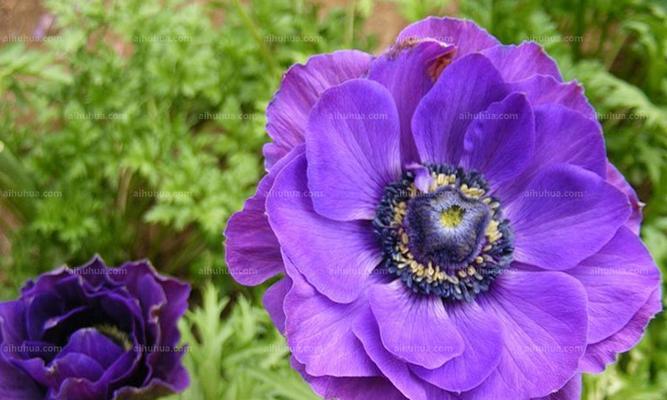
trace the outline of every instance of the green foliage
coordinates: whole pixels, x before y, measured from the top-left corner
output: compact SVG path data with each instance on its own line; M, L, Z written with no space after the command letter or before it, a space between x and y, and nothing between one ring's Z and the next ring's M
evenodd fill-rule
M229 307L229 298L219 298L219 291L212 285L207 285L203 292L202 306L189 312L181 325L183 340L189 347L185 357L185 364L191 374L191 385L183 394L170 397L170 400L262 399L271 400L313 400L317 398L303 382L301 377L289 367L287 360L289 351L283 337L275 330L266 313L261 307L255 306L243 297L238 298L234 307Z
M28 49L20 42L0 48L0 118L3 165L15 160L10 171L0 181L0 190L14 190L0 199L4 220L21 221L11 233L12 253L1 260L3 269L11 272L2 286L11 290L32 274L66 262L76 266L98 252L110 263L147 256L164 271L198 279L204 269L222 269L221 236L226 220L252 192L262 172L260 149L265 140L263 110L279 82L283 70L296 61L338 47L346 33L344 21L362 18L354 13L350 19L338 10L321 20L315 5L284 0L246 4L234 0L203 5L184 0L78 1L46 1L50 11L56 15L56 33L38 49ZM367 48L368 44L360 39L349 45ZM224 23L214 23L224 14Z

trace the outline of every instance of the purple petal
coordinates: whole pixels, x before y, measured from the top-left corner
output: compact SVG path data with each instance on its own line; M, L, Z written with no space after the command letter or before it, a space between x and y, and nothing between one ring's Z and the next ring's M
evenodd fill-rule
M494 103L471 123L466 134L464 144L465 152L461 161L463 167L481 172L490 183L492 187L497 186L508 180L512 179L521 173L532 159L535 140L535 122L532 109L524 95L515 93L508 96L500 102Z
M607 179L609 183L613 185L626 194L632 207L632 213L625 225L636 235L639 235L641 224L643 218L642 211L644 204L639 199L635 191L632 187L614 165L609 162L607 164Z
M563 83L551 76L541 75L535 75L524 80L508 83L510 90L525 93L533 107L551 103L555 104L559 104L580 113L589 119L596 120L596 113L584 95L582 86L576 82L571 82Z
M439 367L449 360L462 354L464 349L463 341L447 313L441 299L437 296L425 297L417 296L406 288L400 280L396 280L391 283L373 285L370 289L369 297L372 311L377 321L384 346L387 350L399 358L407 362L431 369Z
M404 163L419 161L411 130L411 122L413 113L422 97L429 91L443 69L451 60L455 52L454 47L433 39L425 39L418 42L397 42L389 51L373 61L370 66L368 78L384 85L391 93L397 107L400 120L401 138L400 142L401 154Z
M465 347L464 352L459 356L445 363L442 367L431 370L412 366L412 370L423 379L443 389L454 392L460 392L470 390L476 387L486 379L494 370L500 361L502 352L498 350L503 346L502 329L498 320L494 315L487 313L478 305L474 303L470 303L448 309L452 322L463 339Z
M557 66L553 59L546 54L543 48L536 43L532 42L525 42L519 45L499 45L485 49L481 53L491 60L493 64L500 73L505 81L510 82L517 81L529 78L535 75L543 75L550 76L561 82L562 79Z
M369 221L338 222L328 219L314 212L306 178L306 157L300 156L283 169L274 185L273 195L267 199L267 211L270 223L284 251L299 271L319 292L336 302L349 303L355 300L361 292L370 273L380 263L381 253Z
M650 254L639 238L627 228L622 227L610 242L595 255L585 260L579 265L567 272L575 277L585 286L588 296L589 321L588 342L593 343L603 340L623 328L646 302L651 294L659 284L660 280L659 271Z
M462 57L470 53L477 52L489 47L500 44L497 40L485 30L481 28L471 21L445 17L444 18L432 17L429 17L413 23L401 31L397 38L397 42L402 42L411 39L424 39L428 38L456 46L456 57Z
M368 307L367 300L363 297L350 304L339 304L331 301L317 292L296 270L290 260L286 258L285 263L287 271L293 282L292 286L284 300L284 306L286 318L285 332L289 346L294 357L305 366L308 374L316 376L347 376L354 377L379 375L379 371L364 351L362 345L352 331L355 320Z
M499 393L508 398L524 398L544 396L562 387L571 378L586 347L587 318L586 313L586 294L582 285L575 279L562 272L521 272L507 271L494 282L489 295L478 299L482 308L499 319L503 328L504 346L498 350L502 352L500 364L484 383L466 394L465 399L493 398Z
M294 369L298 371L318 395L325 399L356 400L381 399L384 400L408 400L391 383L386 377L359 377L349 378L327 377L315 377L310 375L305 371L305 367L292 357L290 361Z
M515 236L514 260L549 269L566 269L576 265L586 258L596 253L613 237L618 229L627 219L630 211L626 197L620 192L597 175L580 167L563 164L556 164L545 169L537 175L516 200L507 206L506 210Z
M23 400L32 400L42 398L43 394L33 380L25 373L9 363L5 358L4 354L0 354L0 398L4 399Z
M70 337L68 343L62 350L56 359L58 359L70 353L77 353L85 355L96 361L103 368L107 368L121 356L123 349L103 334L93 328L85 328L77 331Z
M649 322L656 314L662 310L661 293L661 288L656 288L647 301L624 327L619 331L610 337L596 343L588 345L584 357L581 359L579 367L581 371L591 373L597 373L602 372L607 365L615 361L618 354L629 350L639 342Z
M99 392L99 387L92 382L86 379L76 378L67 378L61 385L56 393L51 392L48 398L59 399L88 400L99 400L104 394Z
M20 345L27 337L25 317L25 304L21 301L10 301L6 302L0 303L0 342L3 344Z
M264 148L267 169L271 169L274 164L294 147L304 142L305 132L309 113L323 92L329 88L351 79L362 77L367 72L372 56L357 50L344 50L328 54L323 54L311 57L305 65L297 64L291 67L285 74L279 89L267 109L267 130L274 142Z
M292 281L287 275L266 290L263 299L264 306L276 327L281 333L285 334L285 320L284 301L286 296L292 285Z
M586 118L577 112L559 105L549 104L535 108L535 144L532 162L512 184L498 187L495 194L507 204L525 192L525 188L536 175L548 165L559 163L565 163L579 166L594 172L602 177L606 177L606 155L603 136L600 126L597 122Z
M179 383L178 387L170 383L157 379L153 379L145 385L139 388L130 386L125 386L115 391L112 396L113 400L123 400L146 399L158 399L174 393L182 391L187 385L187 381L183 383Z
M508 93L500 75L487 58L479 54L471 54L455 62L446 69L435 85L422 100L415 111L412 123L412 130L417 148L422 162L457 165L463 150L463 140L466 131L476 114L488 108L490 104L504 98Z
M566 108L560 105L551 104L537 107L535 111L536 131L535 159L542 165L562 162L580 166L594 172L601 177L606 177L606 160L603 136L600 125L595 121L585 118L579 113Z
M308 125L309 134L306 139L306 151L308 162L308 186L311 190L314 208L320 214L334 220L373 219L385 186L399 178L401 173L400 142L400 127L396 106L388 90L374 81L354 79L330 89L323 94L311 113Z
M407 364L388 352L383 345L379 329L374 320L373 314L368 309L357 321L354 328L354 332L363 345L365 351L377 366L385 377L389 379L395 387L411 400L416 400L420 399L427 400L427 394L425 390L427 384L410 371Z
M544 397L537 399L538 400L577 400L581 399L582 382L582 378L580 374L574 377L564 386L556 392Z
M49 366L49 370L59 386L65 379L70 378L86 379L92 382L97 381L102 375L104 371L103 367L94 359L86 355L79 353L68 353L55 359L53 363Z
M267 175L263 177L258 186L257 193L246 201L243 209L231 216L224 234L226 239L225 246L226 255L225 260L232 277L238 282L244 285L258 285L284 270L279 244L269 224L265 211L266 198L270 193L276 177L283 167L297 156L303 154L305 148L304 145L298 145L276 163Z
M27 333L29 338L35 340L41 340L43 336L45 328L50 319L60 317L65 311L65 305L60 297L54 293L39 293L28 304L28 308L26 312Z

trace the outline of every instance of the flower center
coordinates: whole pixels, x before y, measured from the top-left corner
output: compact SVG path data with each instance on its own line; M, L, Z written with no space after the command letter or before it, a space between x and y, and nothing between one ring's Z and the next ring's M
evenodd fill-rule
M416 293L437 295L445 299L470 301L479 293L488 290L490 283L508 266L512 259L513 247L509 221L503 218L500 203L487 194L488 187L483 177L478 172L467 172L462 169L444 165L426 165L425 169L427 173L417 186L414 172L407 171L400 180L387 187L374 221L375 231L383 247L383 267L401 280Z

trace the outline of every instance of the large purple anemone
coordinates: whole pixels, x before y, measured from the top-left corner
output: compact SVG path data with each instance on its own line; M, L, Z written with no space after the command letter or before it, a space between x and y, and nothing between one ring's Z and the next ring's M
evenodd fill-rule
M186 309L191 287L174 279L160 276L147 261L129 262L117 268L108 268L101 259L96 257L84 266L74 269L64 267L40 276L23 287L20 298L14 301L0 303L0 399L25 400L59 400L154 399L163 395L184 390L188 384L188 374L180 361L186 348L177 346L180 339L177 322Z
M602 132L595 113L576 83L563 81L554 61L536 44L503 45L472 22L446 18L429 18L406 27L388 51L376 57L354 50L314 56L306 64L290 67L267 111L267 130L273 141L264 147L267 173L243 209L232 217L226 231L226 259L231 273L240 284L257 285L279 274L283 277L266 291L265 306L290 346L293 365L324 398L355 399L578 399L582 372L597 373L638 342L649 320L661 309L659 271L638 235L642 212L635 192L607 159Z

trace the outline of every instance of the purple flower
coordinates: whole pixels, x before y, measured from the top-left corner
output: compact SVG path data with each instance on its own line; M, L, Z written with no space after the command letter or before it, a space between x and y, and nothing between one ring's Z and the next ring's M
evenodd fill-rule
M289 70L267 111L267 129L273 141L265 146L267 174L242 211L231 217L226 233L226 258L232 275L242 284L257 285L278 274L285 276L268 289L263 302L291 348L293 365L324 398L357 399L493 399L578 398L582 372L597 373L638 342L649 320L661 309L658 269L637 234L641 216L640 203L630 186L607 160L601 128L579 84L563 82L555 62L536 44L504 45L471 22L445 18L429 18L406 27L390 50L376 58L355 50L316 56Z
M186 309L190 288L187 284L159 275L147 261L129 262L118 268L107 268L101 259L96 257L87 264L74 270L64 267L42 275L25 285L18 300L0 304L0 398L18 400L52 399L85 400L156 398L161 395L184 390L188 384L188 374L181 364L184 348L176 347L180 339L177 322Z

